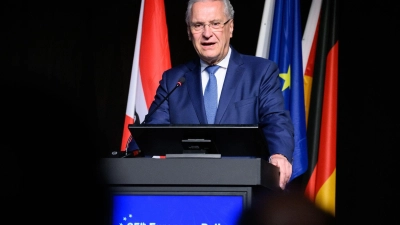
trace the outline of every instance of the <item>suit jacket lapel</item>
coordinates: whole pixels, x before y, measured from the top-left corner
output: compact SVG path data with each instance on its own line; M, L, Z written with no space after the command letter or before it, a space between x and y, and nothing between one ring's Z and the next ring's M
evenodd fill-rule
M186 74L186 83L189 97L192 103L196 113L198 119L201 125L202 124L207 124L206 114L205 109L203 98L202 88L201 73L201 69L199 59L198 59L186 64L189 70Z
M243 67L240 66L244 63L241 59L240 55L237 51L232 48L231 47L232 50L230 59L227 70L226 76L224 81L223 88L221 94L217 111L215 120L215 124L220 124L222 118L225 113L238 84L242 82L243 72Z

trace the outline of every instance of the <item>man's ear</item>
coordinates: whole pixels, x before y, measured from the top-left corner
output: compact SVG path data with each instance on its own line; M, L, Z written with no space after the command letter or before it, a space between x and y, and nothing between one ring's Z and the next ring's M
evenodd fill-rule
M187 26L187 32L189 41L191 41L192 38L190 37L192 36L190 30L189 26L188 28Z
M231 39L233 35L234 26L234 22L232 19L232 23L231 21L229 28L230 34Z

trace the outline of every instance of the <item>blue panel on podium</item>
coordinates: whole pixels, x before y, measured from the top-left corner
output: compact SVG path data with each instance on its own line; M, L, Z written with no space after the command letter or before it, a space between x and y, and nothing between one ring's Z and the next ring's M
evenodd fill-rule
M133 190L117 191L113 192L112 197L112 224L118 225L129 224L164 225L164 224L185 225L217 224L232 225L236 224L241 214L246 206L246 201L248 194L244 191L210 191L206 191L183 189L179 190L169 191L158 189L158 192Z

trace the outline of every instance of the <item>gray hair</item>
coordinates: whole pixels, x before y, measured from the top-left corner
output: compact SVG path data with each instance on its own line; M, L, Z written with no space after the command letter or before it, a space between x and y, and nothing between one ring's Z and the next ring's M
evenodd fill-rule
M233 19L234 17L234 11L233 7L230 2L230 0L210 0L211 1L222 1L224 5L224 10L225 14L228 18L229 19ZM204 2L209 0L207 0L189 0L186 12L186 23L189 27L191 21L190 20L192 13L192 7L194 3L199 2Z

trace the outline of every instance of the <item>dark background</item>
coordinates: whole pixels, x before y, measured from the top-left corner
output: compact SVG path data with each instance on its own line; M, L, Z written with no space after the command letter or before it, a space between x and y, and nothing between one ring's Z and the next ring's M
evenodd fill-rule
M76 215L87 215L91 209L97 212L102 203L96 204L98 192L91 178L95 176L92 166L96 159L120 148L140 6L139 0L105 2L104 1L3 1L1 9L1 58L2 68L0 84L1 124L1 169L5 188L1 195L9 211L8 215L15 219L21 219L20 215L39 220L43 217L55 220L72 209L66 205L55 207L61 202L74 204L74 213L61 222L74 221ZM396 179L399 132L397 91L399 23L399 6L383 1L368 4L364 1L339 1L339 82L338 115L336 216L339 224L350 224L363 221L382 224L395 216L394 208L398 201L398 185ZM255 55L259 30L264 4L263 0L249 1L231 0L235 10L235 26L231 43L240 53ZM185 0L165 0L172 66L180 64L196 55L187 37L184 19L186 4ZM304 27L311 0L301 0ZM45 208L37 208L39 202Z

